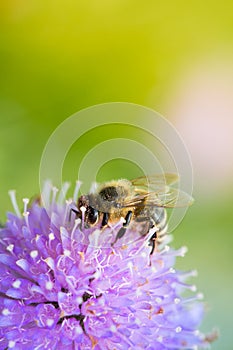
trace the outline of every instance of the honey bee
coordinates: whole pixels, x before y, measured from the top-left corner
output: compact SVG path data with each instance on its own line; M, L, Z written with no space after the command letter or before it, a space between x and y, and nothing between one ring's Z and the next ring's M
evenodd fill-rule
M118 232L112 245L114 245L118 240L124 236L128 228L133 231L139 232L140 236L145 236L151 228L156 228L149 240L149 244L152 248L150 254L153 254L155 247L163 241L167 232L167 217L166 208L181 207L192 205L193 200L190 195L171 186L178 181L178 175L167 173L139 177L130 181L126 179L114 180L98 185L94 192L85 195L81 195L77 202L77 209L71 209L83 222L85 229L98 224L103 228L118 222L123 216L124 222Z

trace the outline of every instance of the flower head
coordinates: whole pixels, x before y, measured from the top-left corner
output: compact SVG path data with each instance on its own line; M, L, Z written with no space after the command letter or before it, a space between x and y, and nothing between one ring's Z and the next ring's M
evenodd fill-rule
M109 244L116 235L122 222L113 227L108 227L102 230L97 226L86 229L82 227L82 221L70 215L70 201L65 201L62 190L56 200L57 190L47 185L44 194L47 199L46 209L36 200L29 207L28 200L24 198L24 210L21 216L12 191L11 195L16 214L9 214L6 226L0 230L0 265L1 273L0 288L1 292L0 305L0 349L50 349L91 349L95 350L106 349L146 349L150 350L177 349L200 349L208 346L208 339L197 330L203 314L202 295L196 292L196 287L186 283L188 277L195 275L195 271L181 272L174 269L176 257L184 255L186 249L174 250L165 245L150 256L151 249L148 244L151 232L145 237L135 240L133 232L127 231L127 240L124 236L116 245ZM183 291L189 291L191 295L182 298Z

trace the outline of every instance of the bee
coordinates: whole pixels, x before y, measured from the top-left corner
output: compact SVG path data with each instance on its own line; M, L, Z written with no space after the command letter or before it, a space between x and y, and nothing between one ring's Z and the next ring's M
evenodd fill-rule
M98 224L103 228L111 225L117 222L123 217L124 221L115 238L113 245L124 236L128 228L133 231L139 232L140 236L145 236L151 228L155 228L155 231L149 239L149 244L152 248L150 254L153 254L155 249L165 238L167 231L167 217L166 208L181 207L192 205L193 200L190 195L171 186L178 181L178 175L167 173L139 177L132 180L122 179L114 180L101 184L97 185L95 191L86 195L81 195L77 202L77 209L71 209L78 217L82 219L84 228L89 228Z

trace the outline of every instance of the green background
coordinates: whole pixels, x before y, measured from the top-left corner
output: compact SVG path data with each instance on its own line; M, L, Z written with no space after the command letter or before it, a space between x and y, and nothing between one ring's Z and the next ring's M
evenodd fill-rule
M2 0L0 4L0 64L1 70L0 91L0 219L5 221L5 211L12 210L7 191L15 187L18 199L31 196L39 191L39 166L42 152L49 137L56 127L69 116L83 108L105 102L120 101L136 103L152 108L163 114L168 116L168 106L180 74L193 66L203 58L218 56L222 48L227 49L227 55L232 57L233 25L233 1L134 1L126 0L100 1ZM226 182L221 186L215 186L206 193L198 190L201 179L195 186L195 194L196 201L175 233L174 246L187 245L189 249L188 255L177 264L184 269L195 268L200 272L195 281L199 290L204 292L207 307L207 312L202 328L205 332L216 326L220 331L220 338L212 347L213 349L228 350L233 349L233 280L232 267L233 259L232 248L233 242L232 233L232 182ZM133 165L121 163L125 170L123 175L119 172L119 164L115 163L106 167L99 179L123 176L131 177L139 175ZM73 156L79 158L92 147L93 141L98 142L98 138L90 135L92 141L88 144L87 138L72 148ZM74 180L72 161L68 161L64 173L65 180ZM170 120L176 125L176 119L169 113ZM134 130L127 130L133 137Z

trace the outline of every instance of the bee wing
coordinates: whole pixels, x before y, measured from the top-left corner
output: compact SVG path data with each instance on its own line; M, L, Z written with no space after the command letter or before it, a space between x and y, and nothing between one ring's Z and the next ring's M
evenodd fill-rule
M164 192L166 189L166 187L175 183L178 181L178 175L173 173L165 173L163 174L156 174L148 176L144 176L131 180L132 185L135 186L135 190L138 191L147 189L147 192L154 192L152 191L159 192Z
M192 197L193 196L191 196L185 192L177 189L169 187L168 191L164 193L158 193L156 197L155 197L150 193L147 199L146 200L146 205L152 206L155 205L162 207L168 208L179 207L186 207L192 205L193 201L194 201Z
M165 192L151 192L138 195L135 196L131 198L126 199L125 203L124 203L123 207L129 207L138 206L136 207L145 206L154 206L168 208L179 207L183 207L190 206L193 202L193 198L189 195L183 191L180 191L174 188L170 187L167 186L167 191Z

